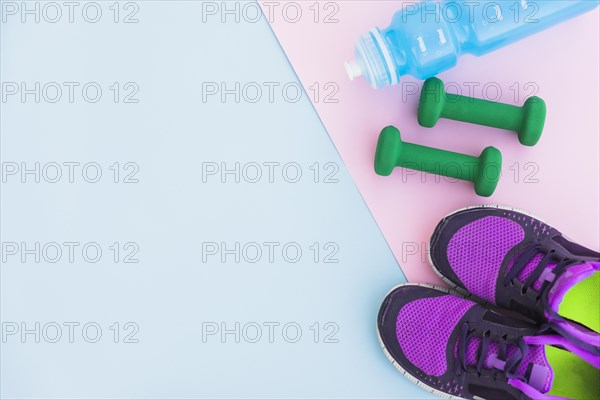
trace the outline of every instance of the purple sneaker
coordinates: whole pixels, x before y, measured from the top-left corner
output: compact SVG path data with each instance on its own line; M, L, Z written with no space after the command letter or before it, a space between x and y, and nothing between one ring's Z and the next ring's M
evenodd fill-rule
M530 215L508 208L496 206L480 206L461 210L446 217L438 224L432 236L430 246L430 256L433 267L444 280L462 292L467 292L487 302L516 312L533 320L548 330L553 330L592 354L600 356L600 273L600 254L573 242L562 235L559 231Z
M596 397L600 390L600 357L587 352L561 336L542 332L535 324L508 316L508 311L495 310L462 297L457 293L425 285L407 284L393 289L386 297L380 309L377 324L380 343L387 357L406 378L430 392L447 399L526 400L532 399L551 400L567 398L588 399Z

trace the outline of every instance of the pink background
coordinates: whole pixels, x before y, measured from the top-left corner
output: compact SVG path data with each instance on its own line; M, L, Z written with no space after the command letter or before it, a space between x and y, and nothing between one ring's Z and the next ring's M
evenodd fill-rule
M294 24L282 18L281 9L272 15L272 27L358 187L409 281L441 283L428 264L426 254L429 238L438 221L445 215L465 206L480 204L501 204L528 210L580 243L596 250L600 247L600 228L599 51L599 14L598 9L483 57L463 56L455 68L439 75L443 81L456 83L453 92L468 94L469 85L480 84L472 90L476 97L496 98L496 87L501 87L500 101L521 105L534 91L547 102L548 112L545 131L539 144L532 148L521 146L514 133L442 119L433 129L422 128L417 124L416 113L421 82L409 76L403 77L405 100L402 85L379 90L372 89L364 79L349 82L342 63L353 58L356 38L373 27L387 27L394 12L406 5L401 1L331 1L338 9L334 16L337 22L324 24L323 18L336 9L321 2L317 23L312 2L301 2L302 18ZM378 177L373 170L374 153L379 132L387 125L395 125L401 130L403 140L478 156L483 148L493 145L503 152L503 176L494 195L488 199L477 196L469 182L451 182L446 178L398 169L389 177ZM323 98L335 88L327 83L338 85L340 91L331 96L337 103L326 103ZM481 90L487 83L489 88L486 97ZM520 94L515 100L515 91L518 86Z

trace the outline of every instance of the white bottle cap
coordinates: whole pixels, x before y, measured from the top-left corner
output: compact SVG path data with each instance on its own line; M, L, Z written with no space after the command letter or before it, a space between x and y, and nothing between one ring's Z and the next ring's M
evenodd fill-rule
M355 78L362 76L363 72L360 65L357 60L353 60L348 62L347 63L346 61L344 65L349 78L352 82Z

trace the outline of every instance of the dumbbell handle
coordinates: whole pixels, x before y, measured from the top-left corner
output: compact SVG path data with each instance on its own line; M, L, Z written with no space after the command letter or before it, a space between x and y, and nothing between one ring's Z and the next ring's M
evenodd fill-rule
M397 166L417 170L424 172L429 172L461 180L474 181L475 177L480 165L479 158L464 154L447 151L405 142L402 145L402 152L397 162Z
M522 108L514 105L501 103L453 94L445 94L446 99L441 117L475 124L495 127L513 131L519 131L521 126L524 113ZM472 112L475 108L479 112Z

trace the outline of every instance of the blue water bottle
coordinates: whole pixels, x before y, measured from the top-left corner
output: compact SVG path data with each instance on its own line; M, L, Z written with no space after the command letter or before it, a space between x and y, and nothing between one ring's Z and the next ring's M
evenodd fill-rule
M456 65L458 57L464 53L479 55L485 54L597 7L600 0L505 0L493 1L447 0L442 2L428 1L407 6L394 15L391 25L386 29L375 28L358 39L355 53L356 59L346 63L345 67L351 80L363 75L375 89L398 83L402 75L409 74L421 79L429 78Z

